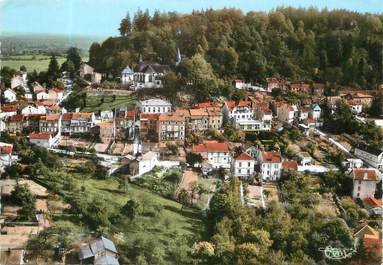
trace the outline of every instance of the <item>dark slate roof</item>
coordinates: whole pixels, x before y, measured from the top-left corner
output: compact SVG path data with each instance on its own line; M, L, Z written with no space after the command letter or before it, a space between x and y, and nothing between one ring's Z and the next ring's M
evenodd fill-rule
M100 251L107 250L112 252L117 253L116 247L112 241L102 236L90 243L90 247L92 251L94 254Z
M140 63L138 70L139 72L152 73L152 72L159 73L166 73L171 71L170 66L168 65L162 65L157 63L153 64L149 64L143 63L141 65Z
M113 257L109 256L102 256L100 257L95 260L94 265L119 265L119 263L117 259Z
M360 145L355 148L357 148L364 151L374 155L378 156L383 153L383 150L379 150L374 148L371 148L367 146L363 145Z
M81 246L79 254L79 259L82 260L87 259L94 256L94 255L91 250L89 246L89 244Z

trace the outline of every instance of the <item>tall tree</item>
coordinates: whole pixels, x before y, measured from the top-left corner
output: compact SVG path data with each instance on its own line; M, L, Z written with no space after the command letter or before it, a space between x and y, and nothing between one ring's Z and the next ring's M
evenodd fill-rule
M127 13L126 17L121 20L119 30L121 36L125 36L131 32L132 28L132 24L131 19L129 13Z
M79 71L81 65L82 59L77 48L73 47L72 47L67 50L67 55L66 57L68 62L70 61L72 62L74 66L74 70L75 72Z
M48 78L54 81L56 81L59 76L60 72L60 67L57 60L55 56L53 55L50 59L50 61L47 72Z

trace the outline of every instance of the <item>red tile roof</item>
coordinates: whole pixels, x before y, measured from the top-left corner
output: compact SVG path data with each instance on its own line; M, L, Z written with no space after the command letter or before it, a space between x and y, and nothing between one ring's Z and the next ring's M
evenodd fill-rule
M383 205L383 201L379 199L377 199L373 197L368 197L363 200L363 202L366 206L371 208L378 207L382 207Z
M127 111L126 114L125 113L127 119L129 120L133 120L135 118L136 114L136 112L134 111Z
M242 152L242 153L234 157L235 160L255 160L254 158L247 153L246 152Z
M201 144L195 145L192 147L192 151L195 152L229 152L229 147L227 143L222 143L215 141L205 141Z
M63 92L63 89L62 89L58 87L54 87L52 90L57 93L62 92Z
M160 114L148 113L141 113L140 115L140 119L145 119L154 120L158 120L158 118Z
M196 109L192 109L188 110L190 111L190 116L208 116L208 114L205 108L200 108Z
M228 101L227 100L226 105L229 109L233 109L233 108L238 106L241 107L249 107L251 106L251 102L249 101L241 101L237 103L238 102L232 101Z
M194 105L197 108L213 107L221 107L221 103L220 103L216 101L212 101L208 102L204 102L198 103Z
M88 120L92 118L93 113L89 112L68 112L63 114L62 119L64 121L69 121L73 119L76 120Z
M275 151L263 151L262 154L262 162L265 163L280 163L281 161L281 157L280 153L279 153Z
M58 114L47 114L49 115L41 116L40 120L47 121L58 121L60 119L60 115Z
M9 120L10 121L12 122L21 121L23 120L25 116L22 114L17 114L12 116L11 116Z
M357 99L349 99L348 101L347 99L347 104L350 105L362 105L361 100Z
M159 119L159 121L179 121L184 122L185 120L185 116L183 114L175 112L170 112L172 113L164 113L160 114Z
M1 109L3 112L13 112L17 111L17 106L15 105L4 105L6 106L2 106Z
M49 140L51 138L51 134L47 133L31 133L30 135L29 133L29 138L32 139L40 139Z
M296 170L294 171L298 170L298 165L296 161L294 160L286 160L282 162L282 168L286 170Z
M373 253L379 257L382 255L382 239L379 238L379 236L365 234L363 240L363 245L366 251L366 252Z
M13 149L13 146L9 144L9 145L7 144L5 145L0 145L0 153L3 154L11 154Z
M356 180L375 181L379 180L375 169L371 168L354 168L353 171L353 179Z

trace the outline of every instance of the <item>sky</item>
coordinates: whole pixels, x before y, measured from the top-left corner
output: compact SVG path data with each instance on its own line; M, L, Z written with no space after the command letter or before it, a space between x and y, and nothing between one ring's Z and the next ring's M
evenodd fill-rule
M135 11L149 9L150 13L156 9L163 11L176 11L180 13L186 13L190 12L194 9L218 8L229 7L239 8L245 12L252 10L257 11L268 11L274 8L283 6L304 7L308 7L312 6L321 9L325 8L332 9L346 9L360 12L379 13L383 13L383 0L0 0L0 34L5 32L22 33L46 33L70 35L109 36L114 36L118 35L118 28L120 20L129 12L132 18Z

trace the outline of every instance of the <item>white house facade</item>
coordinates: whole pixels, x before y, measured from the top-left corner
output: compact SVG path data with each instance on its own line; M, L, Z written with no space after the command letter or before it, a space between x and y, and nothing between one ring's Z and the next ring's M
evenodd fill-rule
M172 104L166 100L158 99L152 98L154 99L151 99L140 101L137 103L138 107L142 113L147 113L158 114L162 113L171 112Z
M231 170L233 175L242 179L246 179L254 175L255 163L255 159L250 155L245 152L242 153L234 157L232 161L232 166Z

